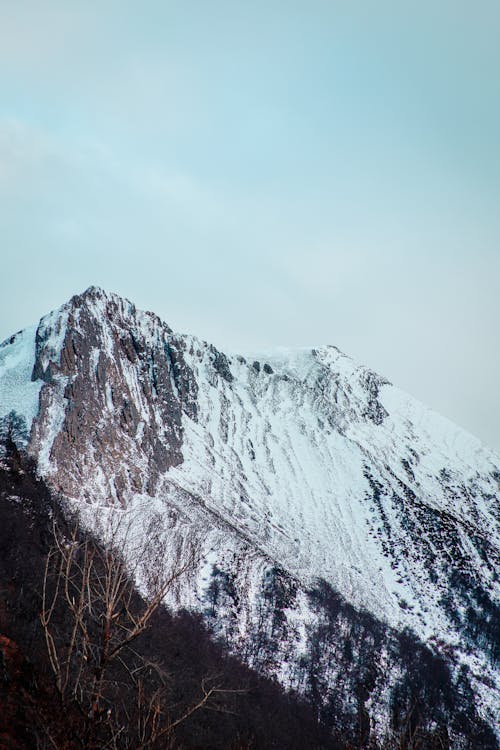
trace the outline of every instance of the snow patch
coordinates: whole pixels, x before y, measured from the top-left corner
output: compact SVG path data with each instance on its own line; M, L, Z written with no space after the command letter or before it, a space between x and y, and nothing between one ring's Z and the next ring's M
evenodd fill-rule
M3 343L0 348L0 421L12 414L23 419L26 432L25 442L28 438L33 420L38 412L40 390L43 384L42 380L31 381L35 358L35 339L37 327L33 326L16 334L10 339Z

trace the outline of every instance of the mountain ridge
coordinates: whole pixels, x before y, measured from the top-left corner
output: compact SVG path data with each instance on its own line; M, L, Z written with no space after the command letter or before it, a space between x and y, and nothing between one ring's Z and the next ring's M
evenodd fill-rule
M249 663L257 662L255 624L266 620L278 656L266 671L307 693L313 687L297 666L312 647L311 634L324 615L315 613L309 593L322 579L348 602L403 633L408 627L429 647L452 654L448 661L456 675L466 665L482 715L493 725L498 675L490 659L496 656L495 628L498 540L493 533L500 489L500 459L472 436L431 411L334 347L318 347L257 358L226 354L192 336L176 334L153 313L140 313L131 302L93 286L41 320L35 331L17 333L0 346L0 418L37 463L39 472L54 490L69 500L91 528L97 507L105 515L128 512L139 536L153 519L161 525L154 554L168 567L189 549L196 549L199 563L188 584L171 604L201 610L230 648L246 652ZM387 725L388 699L378 677L366 701L373 701L372 722L377 731ZM331 664L323 668L327 694L339 671ZM267 594L269 585L280 588L283 607Z

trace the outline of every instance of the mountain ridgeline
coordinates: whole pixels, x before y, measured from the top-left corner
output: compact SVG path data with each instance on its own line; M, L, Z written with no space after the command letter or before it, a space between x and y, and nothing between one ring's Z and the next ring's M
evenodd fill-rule
M226 653L307 706L329 737L352 747L497 748L500 628L498 596L500 457L465 432L331 346L253 354L226 354L194 337L175 333L153 313L140 312L128 301L93 287L0 345L0 430L4 471L14 472L13 458L27 466L53 502L78 518L82 528L106 545L106 527L125 528L121 549L139 594L147 598L151 569L173 576L183 560L191 561L164 599L169 611L190 613ZM266 746L259 738L254 747L295 747L282 739ZM233 747L220 738L213 747ZM316 737L310 747L327 747ZM147 550L138 560L136 549Z

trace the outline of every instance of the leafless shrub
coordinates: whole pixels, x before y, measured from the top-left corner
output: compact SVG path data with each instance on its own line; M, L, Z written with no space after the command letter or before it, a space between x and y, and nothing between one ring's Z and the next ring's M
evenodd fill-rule
M80 730L74 732L75 746L90 750L148 750L172 747L175 729L201 708L224 710L219 700L228 692L220 686L216 678L206 679L201 683L199 699L188 706L169 705L169 678L164 666L165 660L156 662L143 656L135 646L138 638L143 635L171 587L193 564L192 557L179 564L173 573L165 576L160 565L152 566L146 549L131 549L131 527L119 523L106 530L106 544L96 543L76 527L66 535L54 524L52 545L47 557L43 583L41 619L49 660L59 698L60 710L78 712ZM137 593L133 573L140 570L147 559L147 598L142 598ZM45 747L60 748L47 725ZM126 565L121 550L126 545L136 571Z

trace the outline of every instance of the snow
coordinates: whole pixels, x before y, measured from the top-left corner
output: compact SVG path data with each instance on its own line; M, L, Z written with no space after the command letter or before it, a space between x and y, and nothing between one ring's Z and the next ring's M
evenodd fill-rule
M31 380L35 357L35 347L36 325L15 334L10 342L5 342L0 348L0 420L13 412L24 420L28 435L33 421L38 411L39 395L43 382Z
M206 351L189 359L199 385L197 422L184 418L183 463L168 472L164 484L174 483L202 499L207 507L224 518L255 548L307 586L322 577L359 609L365 609L395 628L409 627L425 642L442 639L459 646L457 634L441 608L442 582L431 584L427 560L419 553L420 539L409 540L399 507L392 501L392 492L401 495L399 483L409 481L401 460L407 458L415 477L412 485L421 504L442 512L485 539L495 530L495 502L491 474L500 462L480 441L380 378L378 400L388 413L379 425L364 416L370 397L363 382L368 371L333 347L316 348L245 355L246 363L234 355L231 360L232 383L213 379ZM492 596L498 588L465 533L460 533L460 542ZM380 513L372 504L373 489L364 474L367 466L384 489ZM444 492L439 473L444 469L457 478L458 491L450 497ZM462 658L478 674L494 674L484 660L462 654ZM260 570L254 569L252 589L259 587ZM432 539L422 527L422 542L432 547ZM304 621L305 614L290 614L290 622ZM488 704L487 690L478 683L476 687ZM387 555L381 541L397 546ZM274 369L272 375L262 372L266 361ZM260 361L259 373L252 367L254 361ZM412 551L408 559L397 551ZM470 489L463 492L464 481Z
M292 353L280 368L279 359L266 354L258 361L270 363L276 374L256 373L252 367L233 362L232 369L236 377L230 388L225 382L217 389L210 386L200 367L197 379L202 385L199 392L199 421L195 423L185 420L184 463L169 472L169 477L196 494L202 494L211 507L230 515L233 523L250 535L263 551L301 579L311 582L317 577L324 577L348 595L349 599L382 615L392 611L394 617L400 611L391 594L393 579L392 571L381 572L372 543L361 543L359 535L367 521L363 501L369 487L363 475L363 454L355 445L346 450L344 437L333 430L321 435L312 401L314 394L301 391L300 384L310 375L311 355L306 350ZM230 420L226 442L219 440L219 426L222 410L228 414ZM250 438L255 451L255 460L251 459L247 446ZM205 433L213 435L216 449L211 449ZM248 502L241 501L241 477ZM279 376L283 371L291 380L284 380Z

